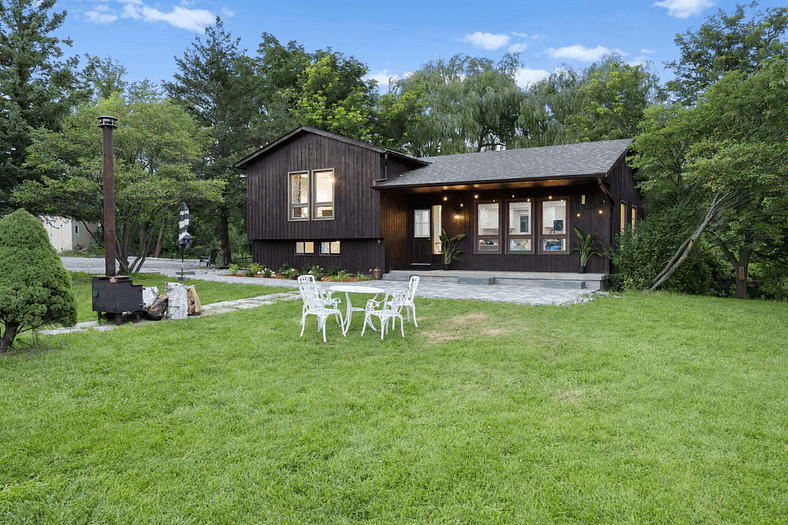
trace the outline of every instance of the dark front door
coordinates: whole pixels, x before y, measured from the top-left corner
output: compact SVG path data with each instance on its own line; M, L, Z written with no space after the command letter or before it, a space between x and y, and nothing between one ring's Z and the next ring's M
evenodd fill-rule
M432 242L430 228L431 223L430 216L430 208L413 210L412 218L413 222L412 235L412 264L430 264L432 257Z

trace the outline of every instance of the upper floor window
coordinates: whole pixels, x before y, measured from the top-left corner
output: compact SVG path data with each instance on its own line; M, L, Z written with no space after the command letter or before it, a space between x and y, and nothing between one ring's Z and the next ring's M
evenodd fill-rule
M623 233L627 224L627 203L623 199L620 203L620 231Z
M291 173L289 182L290 192L290 220L309 220L309 172L302 172L300 173Z
M315 211L314 215L315 219L333 219L334 215L334 177L333 170L322 170L320 171L313 171L313 175L315 190Z
M334 193L335 182L333 169L289 173L289 220L308 220L312 218L316 220L334 219Z
M541 252L546 253L568 253L568 239L567 235L568 227L567 215L568 209L568 203L566 199L546 200L541 202Z

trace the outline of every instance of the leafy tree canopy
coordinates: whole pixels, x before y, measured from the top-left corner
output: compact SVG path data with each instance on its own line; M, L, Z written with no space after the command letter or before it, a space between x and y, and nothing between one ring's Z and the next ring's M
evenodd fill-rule
M12 190L25 180L34 178L36 174L24 166L27 156L27 150L31 142L31 129L38 128L57 130L61 120L85 95L74 72L78 62L74 58L64 61L58 61L63 55L61 44L71 46L71 41L58 38L52 35L63 23L66 12L50 13L55 4L55 0L5 0L0 3L0 213L9 203Z
M748 5L738 5L732 14L727 14L721 9L709 17L698 30L676 35L675 41L681 52L681 58L677 61L666 62L665 66L674 70L675 79L668 82L667 87L682 104L689 106L694 104L702 93L728 71L739 71L747 75L754 73L766 59L788 58L788 49L783 38L788 27L788 7L768 8L765 14L759 11L749 20L745 20L745 7L756 8L759 2L753 2Z
M117 116L118 126L114 134L117 252L121 273L140 271L152 233L163 213L176 216L179 203L185 200L191 203L220 200L223 182L198 180L191 166L205 154L209 138L180 107L170 102L151 101L127 102L116 93L109 99L81 105L74 114L64 120L62 132L57 133L44 128L35 130L27 165L43 174L41 181L26 181L14 195L17 203L38 214L54 214L88 222L99 222L103 216L102 167L102 147L101 132L97 126L97 117L101 115ZM130 265L127 261L131 246L139 239L139 255Z

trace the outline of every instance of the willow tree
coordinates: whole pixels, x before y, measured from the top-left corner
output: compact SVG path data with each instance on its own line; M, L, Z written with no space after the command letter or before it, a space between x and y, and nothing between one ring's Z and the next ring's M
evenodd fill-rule
M517 55L506 55L497 64L489 59L456 55L450 59L433 61L407 77L394 83L394 87L399 94L418 93L418 105L424 109L414 128L410 130L406 147L409 152L418 156L430 156L490 150L513 146L516 135L516 125L523 93L516 83L516 73L520 63Z
M76 112L65 119L60 134L43 128L35 131L27 165L43 174L40 181L27 181L14 195L15 203L38 214L59 215L87 223L100 222L103 216L102 167L102 143L96 117L109 114L118 118L117 127L114 133L116 225L116 251L121 273L139 272L144 262L148 246L163 214L177 215L178 204L185 199L188 203L217 202L221 199L222 182L199 180L192 169L196 161L204 157L209 138L180 107L170 102L143 100L127 102L117 93L109 99L83 104ZM132 262L127 262L134 247L138 254Z

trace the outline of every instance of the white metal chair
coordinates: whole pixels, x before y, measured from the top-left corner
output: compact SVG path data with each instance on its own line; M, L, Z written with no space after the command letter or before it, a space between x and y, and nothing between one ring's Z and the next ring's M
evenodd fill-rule
M385 334L389 329L389 320L392 320L392 328L396 327L396 319L399 318L402 337L404 338L404 322L401 313L406 295L407 290L400 290L388 289L384 298L379 301L372 299L368 300L365 309L365 316L364 325L362 328L362 338L368 324L372 327L371 318L374 316L379 318L381 323L380 331L382 340Z
M409 282L407 292L402 306L405 307L408 321L410 322L410 315L412 309L413 317L413 321L416 327L418 327L416 319L416 312L414 300L419 281L420 280L419 276L411 276Z
M305 275L298 278L299 288L299 292L303 301L301 324L302 330L299 337L302 337L305 329L306 319L308 315L315 315L318 322L318 331L322 330L324 342L326 342L326 332L325 327L328 317L334 315L345 336L344 323L339 306L341 299L331 297L331 291L321 294L315 281L313 276L309 275Z

